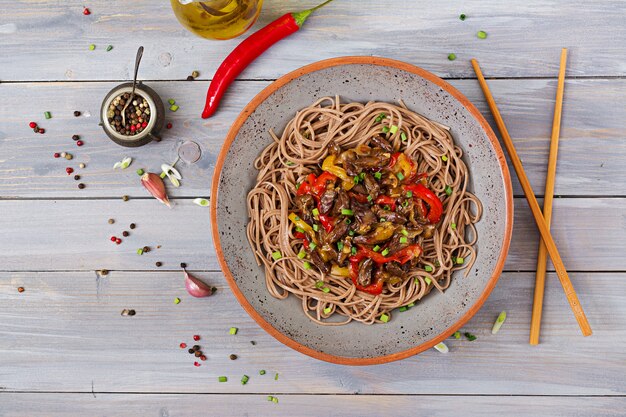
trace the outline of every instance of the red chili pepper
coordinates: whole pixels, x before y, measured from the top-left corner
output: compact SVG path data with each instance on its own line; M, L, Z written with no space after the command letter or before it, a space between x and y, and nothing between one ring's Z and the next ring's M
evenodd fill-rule
M405 185L404 190L413 192L413 196L423 200L427 203L430 208L428 213L427 218L431 224L438 223L440 219L443 212L443 206L441 202L437 196L430 190L426 187L420 183L417 184Z
M383 289L384 280L381 278L377 279L374 283L367 286L362 286L358 284L358 277L359 261L353 261L351 257L350 262L350 272L351 280L358 290L366 292L375 295L381 294Z
M375 200L375 203L379 205L386 205L390 206L391 210L395 211L396 207L396 200L393 198L389 196L381 195Z
M395 152L391 157L389 162L388 167L391 168L397 163L398 157L402 154L399 152Z
M297 232L293 234L296 239L301 239L303 243L303 245L308 251L309 247L309 242L307 237L304 233L300 232Z
M321 214L318 216L321 223L327 233L329 233L333 230L334 226L334 221L336 220L332 217L325 215Z
M333 0L328 0L314 8L295 13L287 13L253 34L243 41L230 53L217 70L208 89L205 107L202 114L202 118L208 118L215 112L219 103L227 88L246 67L271 46L282 39L298 31L311 13Z

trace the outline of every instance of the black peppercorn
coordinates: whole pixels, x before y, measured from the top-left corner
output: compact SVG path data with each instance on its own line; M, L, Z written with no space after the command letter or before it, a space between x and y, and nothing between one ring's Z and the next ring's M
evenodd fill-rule
M78 141L80 139L79 135L76 135L76 134L72 136L72 138L74 141Z
M129 199L130 198L126 195L123 195L122 198L123 201L128 201Z
M188 348L188 352L189 354L193 354L195 353L194 349L190 348L189 350Z
M131 223L129 227L131 228L129 229L135 229L136 225L133 223Z
M189 81L193 81L194 79L195 78L191 75L189 75L186 80Z
M150 252L150 247L146 246L143 247L143 252Z
M162 263L160 262L156 262L156 266L159 267L163 266L162 265Z
M129 232L127 231L123 231L122 234L124 237L128 237L129 236Z
M194 355L196 356L194 357L198 357L202 356L202 351L196 351Z
M83 189L85 188L85 184L81 183L79 183L78 186L79 189Z
M230 360L235 360L237 359L237 355L233 354L232 354L229 356Z
M80 178L80 175L74 175L74 179L77 180L81 179Z
M74 113L73 113L75 117L78 117L82 114L81 113L80 111L74 111Z
M198 351L200 350L200 346L198 345L193 345L192 348L194 351Z
M132 310L129 310L128 314L131 316L134 316L136 313L134 309L130 309Z
M186 269L187 265L186 263L182 263L181 262L180 267L184 269L185 267Z

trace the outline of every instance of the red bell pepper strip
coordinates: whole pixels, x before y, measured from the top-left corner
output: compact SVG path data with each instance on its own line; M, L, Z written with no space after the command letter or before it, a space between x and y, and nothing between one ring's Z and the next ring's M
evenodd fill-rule
M306 235L303 233L301 232L297 232L293 234L296 239L302 239L303 245L308 251L309 247L309 242Z
M326 189L327 182L330 181L334 182L337 178L336 176L328 172L324 172L316 179L314 185L312 182L312 191L315 197L321 197L321 195Z
M362 286L358 284L358 277L359 261L353 261L351 257L350 262L350 272L351 280L358 290L366 292L375 295L381 294L383 289L384 282L382 278L377 279L375 282L367 286Z
M329 233L333 230L334 226L335 218L326 215L320 214L318 215L319 219L326 232Z
M371 259L378 264L382 264L393 261L403 264L416 257L420 256L422 252L421 246L416 244L417 245L411 245L397 252L391 256L387 257L384 256L380 253L359 245L357 254L349 258L350 262L359 262L363 259L367 258Z
M297 195L301 195L310 194L312 189L312 187L315 183L316 179L316 176L312 173L307 176L306 180L301 183L296 192Z
M413 197L421 199L427 203L430 208L428 213L427 218L431 224L435 224L440 221L443 210L443 206L441 202L437 196L430 190L422 184L418 183L419 184L404 185L404 190L413 192Z
M366 195L354 192L349 192L348 195L352 198L353 198L360 203L369 203L368 196Z
M226 58L215 73L208 90L204 109L202 113L202 118L208 118L215 112L223 95L229 86L242 71L259 56L271 46L282 39L298 31L312 12L333 0L328 0L314 8L295 13L287 13L253 34L240 43Z
M393 198L389 196L381 195L375 200L375 203L379 205L386 205L390 206L391 210L395 211L396 207L396 200Z

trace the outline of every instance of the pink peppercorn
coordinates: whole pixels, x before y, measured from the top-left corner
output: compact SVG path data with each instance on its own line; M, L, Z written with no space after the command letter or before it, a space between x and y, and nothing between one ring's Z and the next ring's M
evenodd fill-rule
M141 127L144 128L148 127L147 126L147 122L143 122L142 124L141 122Z
M66 173L69 175L74 172L73 168L69 167L66 168Z
M114 242L118 239L114 236L113 236L109 239L113 242Z
M200 363L196 361L195 363L194 361L194 366L198 367L202 365Z
M183 349L187 347L187 344L183 342L184 343L180 343L180 345L179 345L181 349Z
M30 128L35 129L33 128L37 127L37 123L34 122L30 122L29 125Z
M172 127L172 123L167 123L166 127L167 129L171 129Z
M89 9L85 7L83 11L83 14L86 15L90 15L91 13Z
M122 240L120 238L116 238L116 244L119 244L117 245L121 244Z
M76 142L76 145L80 147L81 146L84 144L83 141L79 140Z
M205 357L207 356L201 355L200 358L202 361L206 361L207 358Z
M194 341L196 341L200 340L200 336L198 335L194 335L193 338Z
M59 158L60 156L60 154L59 153L55 153L53 154L54 158Z
M38 133L43 134L45 133L45 129L41 128L39 128L38 131Z

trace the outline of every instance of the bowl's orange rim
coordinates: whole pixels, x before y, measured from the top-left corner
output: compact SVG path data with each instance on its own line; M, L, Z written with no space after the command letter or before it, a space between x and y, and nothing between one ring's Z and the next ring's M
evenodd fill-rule
M386 363L406 358L424 351L443 341L470 320L482 306L494 288L502 271L510 245L513 223L513 204L511 178L503 151L492 129L480 112L466 97L450 84L433 74L414 65L386 58L362 56L348 56L323 60L304 66L281 77L265 88L248 103L231 126L217 159L212 181L210 215L213 239L219 263L230 287L238 301L250 316L267 332L282 343L300 352L317 359L333 363L347 365L370 365ZM291 81L309 73L330 67L355 64L367 64L394 68L415 74L439 86L456 98L475 118L481 125L492 144L499 162L505 189L506 207L506 221L502 247L493 273L480 297L458 321L436 337L417 346L403 351L383 356L368 358L355 358L332 355L314 350L295 341L277 330L256 311L241 292L226 262L221 245L217 219L218 188L225 159L230 147L243 124L251 113L265 100L278 89Z

